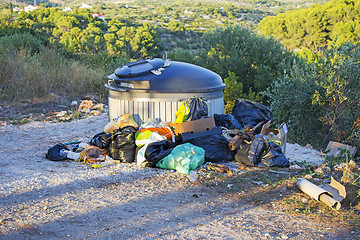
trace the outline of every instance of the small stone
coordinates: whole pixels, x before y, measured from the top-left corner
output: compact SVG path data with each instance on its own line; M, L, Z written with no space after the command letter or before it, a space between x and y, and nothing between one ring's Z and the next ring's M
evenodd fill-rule
M284 235L282 235L281 238L284 239L288 239L288 236Z
M289 168L289 169L294 170L301 170L302 168L298 165L294 164L296 165L291 165Z
M301 202L302 201L304 203L306 203L308 200L306 198L302 198Z
M58 112L56 115L56 117L64 117L67 113L67 111L61 111L62 112Z
M100 103L98 104L96 104L96 105L92 107L92 109L101 111L102 110L104 109L104 104Z
M305 180L306 178L307 180L312 179L312 176L308 174L304 176Z
M308 144L304 147L314 150L314 147L310 144Z
M78 110L79 112L88 113L90 112L90 108L93 106L93 102L90 100L83 100L80 104Z
M235 185L231 184L228 184L227 187L229 189L230 189Z
M322 168L317 168L315 171L315 173L322 174L324 174L324 172Z
M101 112L94 110L93 110L88 114L95 116L100 116L101 114Z
M45 206L43 209L43 210L47 210L48 208Z

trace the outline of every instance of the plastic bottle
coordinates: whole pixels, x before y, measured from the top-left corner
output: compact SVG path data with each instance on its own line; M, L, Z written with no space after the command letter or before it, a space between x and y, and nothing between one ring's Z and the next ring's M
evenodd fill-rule
M65 152L69 150L61 149L60 152L60 156L66 158L67 157L67 153Z
M198 177L198 175L196 171L190 171L189 176L189 180L190 182L194 182L197 181Z
M79 143L78 147L81 148L87 148L85 147L89 146L89 144L82 142L80 143Z
M67 151L67 158L74 160L76 160L80 158L80 153L69 151Z
M80 158L80 153L73 152L68 150L62 149L60 151L60 155L63 157L67 157L65 158L76 160Z

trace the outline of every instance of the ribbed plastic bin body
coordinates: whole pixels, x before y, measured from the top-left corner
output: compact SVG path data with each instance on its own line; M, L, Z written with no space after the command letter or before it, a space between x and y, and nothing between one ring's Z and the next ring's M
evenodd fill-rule
M108 80L105 86L109 93L109 118L112 119L126 113L133 114L134 118L139 124L143 121L150 119L159 119L162 121L174 121L176 112L183 100L192 97L201 97L207 101L209 110L209 117L216 113L224 113L223 91L225 85L219 75L209 70L196 65L185 63L155 58L135 62L122 66L116 69L115 73L108 76Z

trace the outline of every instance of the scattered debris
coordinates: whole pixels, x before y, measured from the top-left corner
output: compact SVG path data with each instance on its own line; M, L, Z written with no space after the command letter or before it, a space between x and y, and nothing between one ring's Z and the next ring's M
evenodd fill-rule
M331 184L320 187L310 182L304 178L301 178L297 180L297 185L299 189L314 199L322 202L328 206L335 210L339 210L341 207L341 203L340 203L346 196L346 194L345 187L338 182L333 178L331 178Z
M206 169L212 171L223 173L227 173L227 175L231 176L233 175L232 171L230 171L228 167L224 165L209 163L207 164L206 165Z
M83 100L80 104L78 108L78 111L84 113L89 113L91 112L91 108L93 105L93 101L91 100Z
M289 169L294 170L302 170L302 167L298 166L300 165L295 164L293 166L292 164L289 168Z

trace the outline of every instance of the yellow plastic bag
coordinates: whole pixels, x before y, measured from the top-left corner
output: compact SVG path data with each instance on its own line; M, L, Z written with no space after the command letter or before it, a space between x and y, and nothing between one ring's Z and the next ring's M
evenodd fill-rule
M132 126L136 128L138 128L138 124L137 124L132 116L133 115L126 113L128 114L124 114L110 121L104 128L104 132L107 133L112 133L114 130L128 126Z
M175 122L173 123L181 123L186 121L190 112L190 109L186 102L183 102L181 106L178 109L175 115L176 119L175 117Z

